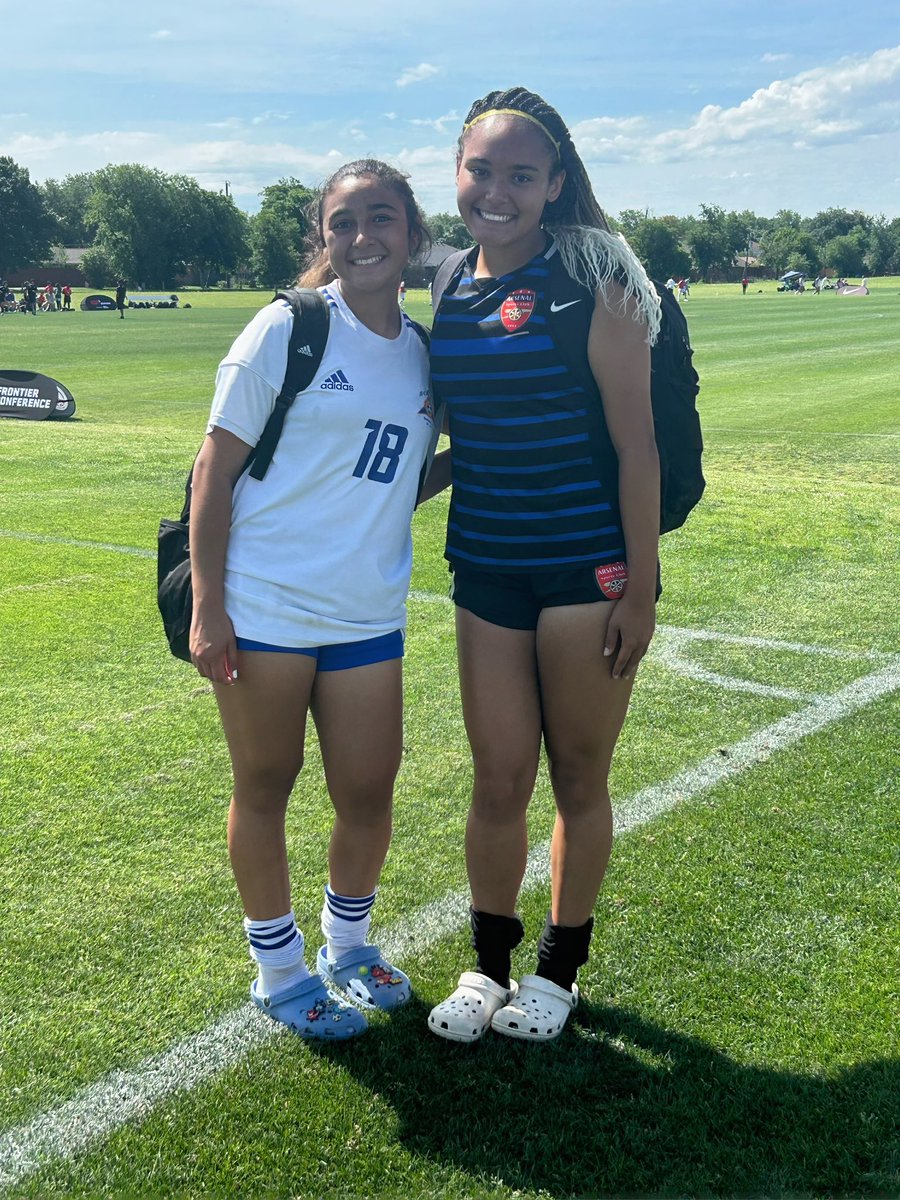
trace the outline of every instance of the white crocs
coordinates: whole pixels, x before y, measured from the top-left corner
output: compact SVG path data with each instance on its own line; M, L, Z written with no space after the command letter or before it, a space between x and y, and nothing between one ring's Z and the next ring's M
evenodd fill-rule
M432 1009L428 1022L430 1030L440 1037L459 1042L472 1042L481 1038L490 1027L494 1015L517 996L518 990L517 984L511 980L510 989L505 989L489 977L477 972L462 973L457 988L452 995Z
M511 1037L536 1041L546 1041L557 1037L562 1031L569 1015L578 1004L578 987L574 984L571 992L540 976L528 975L522 977L517 997L494 1013L490 1025L495 1032Z

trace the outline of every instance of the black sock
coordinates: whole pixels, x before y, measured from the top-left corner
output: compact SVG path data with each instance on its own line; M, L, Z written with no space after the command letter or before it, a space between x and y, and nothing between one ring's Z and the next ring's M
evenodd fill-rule
M521 941L524 935L524 928L518 916L511 917L483 912L470 907L470 921L472 932L472 943L477 955L477 970L492 979L502 987L508 989L510 985L511 952Z
M570 991L576 979L578 968L588 960L591 936L594 922L592 917L583 925L575 927L554 925L549 913L539 942L537 975L546 979Z

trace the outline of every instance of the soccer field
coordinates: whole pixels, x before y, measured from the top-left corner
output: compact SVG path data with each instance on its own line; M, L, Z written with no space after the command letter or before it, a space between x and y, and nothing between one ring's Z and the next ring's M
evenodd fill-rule
M372 934L412 977L417 997L393 1019L379 1014L360 1043L315 1048L273 1027L246 1000L251 974L224 839L231 776L212 695L194 671L168 656L155 606L155 535L160 517L178 515L185 475L204 429L217 361L267 294L190 294L192 309L0 317L0 369L40 370L67 385L79 406L71 422L0 421L0 892L3 896L0 1033L0 1192L11 1195L541 1197L545 1196L900 1196L898 1010L900 651L897 592L900 280L875 280L869 297L800 296L696 285L686 306L700 376L708 493L685 527L663 539L660 631L640 672L612 777L618 836L598 909L592 958L579 976L584 999L561 1039L543 1047L492 1037L471 1048L441 1041L426 1032L426 1014L470 964L462 842L471 776L456 684L452 610L442 554L445 496L418 511L406 662L406 737L390 848ZM330 815L314 733L287 818L297 920L315 948ZM549 902L547 846L554 806L544 771L530 813L533 853L520 909L528 931L513 972L525 972ZM426 294L409 293L411 315L427 317Z

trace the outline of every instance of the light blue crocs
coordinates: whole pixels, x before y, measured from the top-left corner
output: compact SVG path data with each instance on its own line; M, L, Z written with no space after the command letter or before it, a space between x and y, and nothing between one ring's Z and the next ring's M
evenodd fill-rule
M363 1009L388 1011L400 1007L411 998L412 990L410 981L404 973L385 961L377 945L365 945L345 951L333 964L327 957L327 947L323 946L317 955L317 970L324 981L339 989Z
M347 1004L326 988L318 976L313 975L281 993L266 995L258 993L256 980L251 984L250 993L253 1003L272 1019L283 1024L303 1038L319 1040L342 1040L354 1037L365 1032L368 1026L366 1019L358 1010Z

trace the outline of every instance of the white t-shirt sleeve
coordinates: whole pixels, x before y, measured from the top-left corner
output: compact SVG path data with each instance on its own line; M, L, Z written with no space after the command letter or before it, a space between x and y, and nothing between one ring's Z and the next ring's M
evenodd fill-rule
M270 414L273 410L278 392L252 370L240 365L223 363L218 370L212 408L206 432L210 432L214 428L221 428L231 433L251 447L257 444Z
M291 308L285 301L269 304L257 314L238 336L219 366L207 432L216 427L224 428L252 447L257 443L283 384L293 320Z

